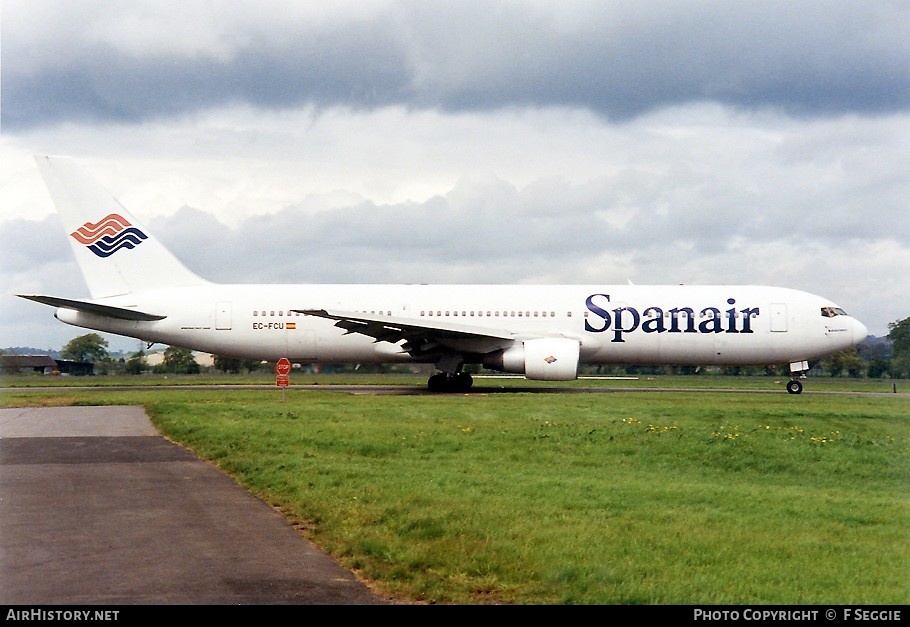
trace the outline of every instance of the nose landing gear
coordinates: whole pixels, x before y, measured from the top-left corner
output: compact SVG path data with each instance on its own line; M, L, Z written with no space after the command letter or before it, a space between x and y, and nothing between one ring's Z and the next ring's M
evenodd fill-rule
M809 370L809 366L808 361L803 360L798 362L792 362L789 364L790 374L790 379L786 385L787 392L791 394L800 394L803 389L803 385L799 379L805 377L805 372Z

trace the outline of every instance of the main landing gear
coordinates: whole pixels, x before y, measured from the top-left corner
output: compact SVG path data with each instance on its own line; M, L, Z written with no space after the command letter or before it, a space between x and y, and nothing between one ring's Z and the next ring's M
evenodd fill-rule
M787 392L791 394L800 394L803 388L802 384L799 380L791 379L786 385Z
M441 356L435 363L435 367L440 371L430 377L428 381L428 389L432 392L467 392L471 387L474 381L469 374L462 371L464 363L464 357L457 353L448 353Z
M440 372L431 376L428 381L428 389L433 392L464 392L469 391L473 383L473 380L470 374L463 372L448 373L446 372Z

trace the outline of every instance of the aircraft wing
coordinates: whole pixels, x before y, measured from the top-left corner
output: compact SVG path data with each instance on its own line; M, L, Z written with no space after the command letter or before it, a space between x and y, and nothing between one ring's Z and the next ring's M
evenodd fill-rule
M393 343L404 341L403 350L414 355L427 353L438 347L443 347L460 351L483 353L490 352L511 346L515 338L511 331L450 322L421 320L418 322L411 318L335 310L315 309L296 309L291 311L336 321L335 326L344 329L348 333L357 333L371 337L376 341L385 341Z
M18 296L29 300L56 307L60 307L113 318L136 321L153 321L165 319L166 315L153 314L131 309L106 305L88 301L75 300L49 296L19 294Z

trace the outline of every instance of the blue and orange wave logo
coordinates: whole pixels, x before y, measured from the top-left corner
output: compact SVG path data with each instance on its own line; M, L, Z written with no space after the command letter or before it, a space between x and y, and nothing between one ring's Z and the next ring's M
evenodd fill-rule
M103 218L100 222L96 223L87 222L81 227L69 235L84 245L96 255L103 258L110 256L122 249L133 249L148 237L141 230L132 226L130 222L118 214L112 213Z

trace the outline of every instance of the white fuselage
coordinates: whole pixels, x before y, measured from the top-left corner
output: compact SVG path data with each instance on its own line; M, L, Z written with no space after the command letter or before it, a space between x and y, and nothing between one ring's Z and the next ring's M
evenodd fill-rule
M298 312L309 309L330 309L412 321L419 325L457 325L469 329L496 329L499 338L459 339L442 348L474 357L534 338L567 338L579 341L579 364L641 364L744 365L779 364L813 359L851 347L865 337L866 327L848 315L825 316L822 312L833 304L821 297L791 289L759 286L656 286L410 285L210 285L161 289L104 299L96 302L167 316L157 321L130 321L64 308L57 309L57 318L69 324L230 357L271 360L287 357L298 363L387 363L416 361L402 346L403 342L392 343L338 328L333 320Z

